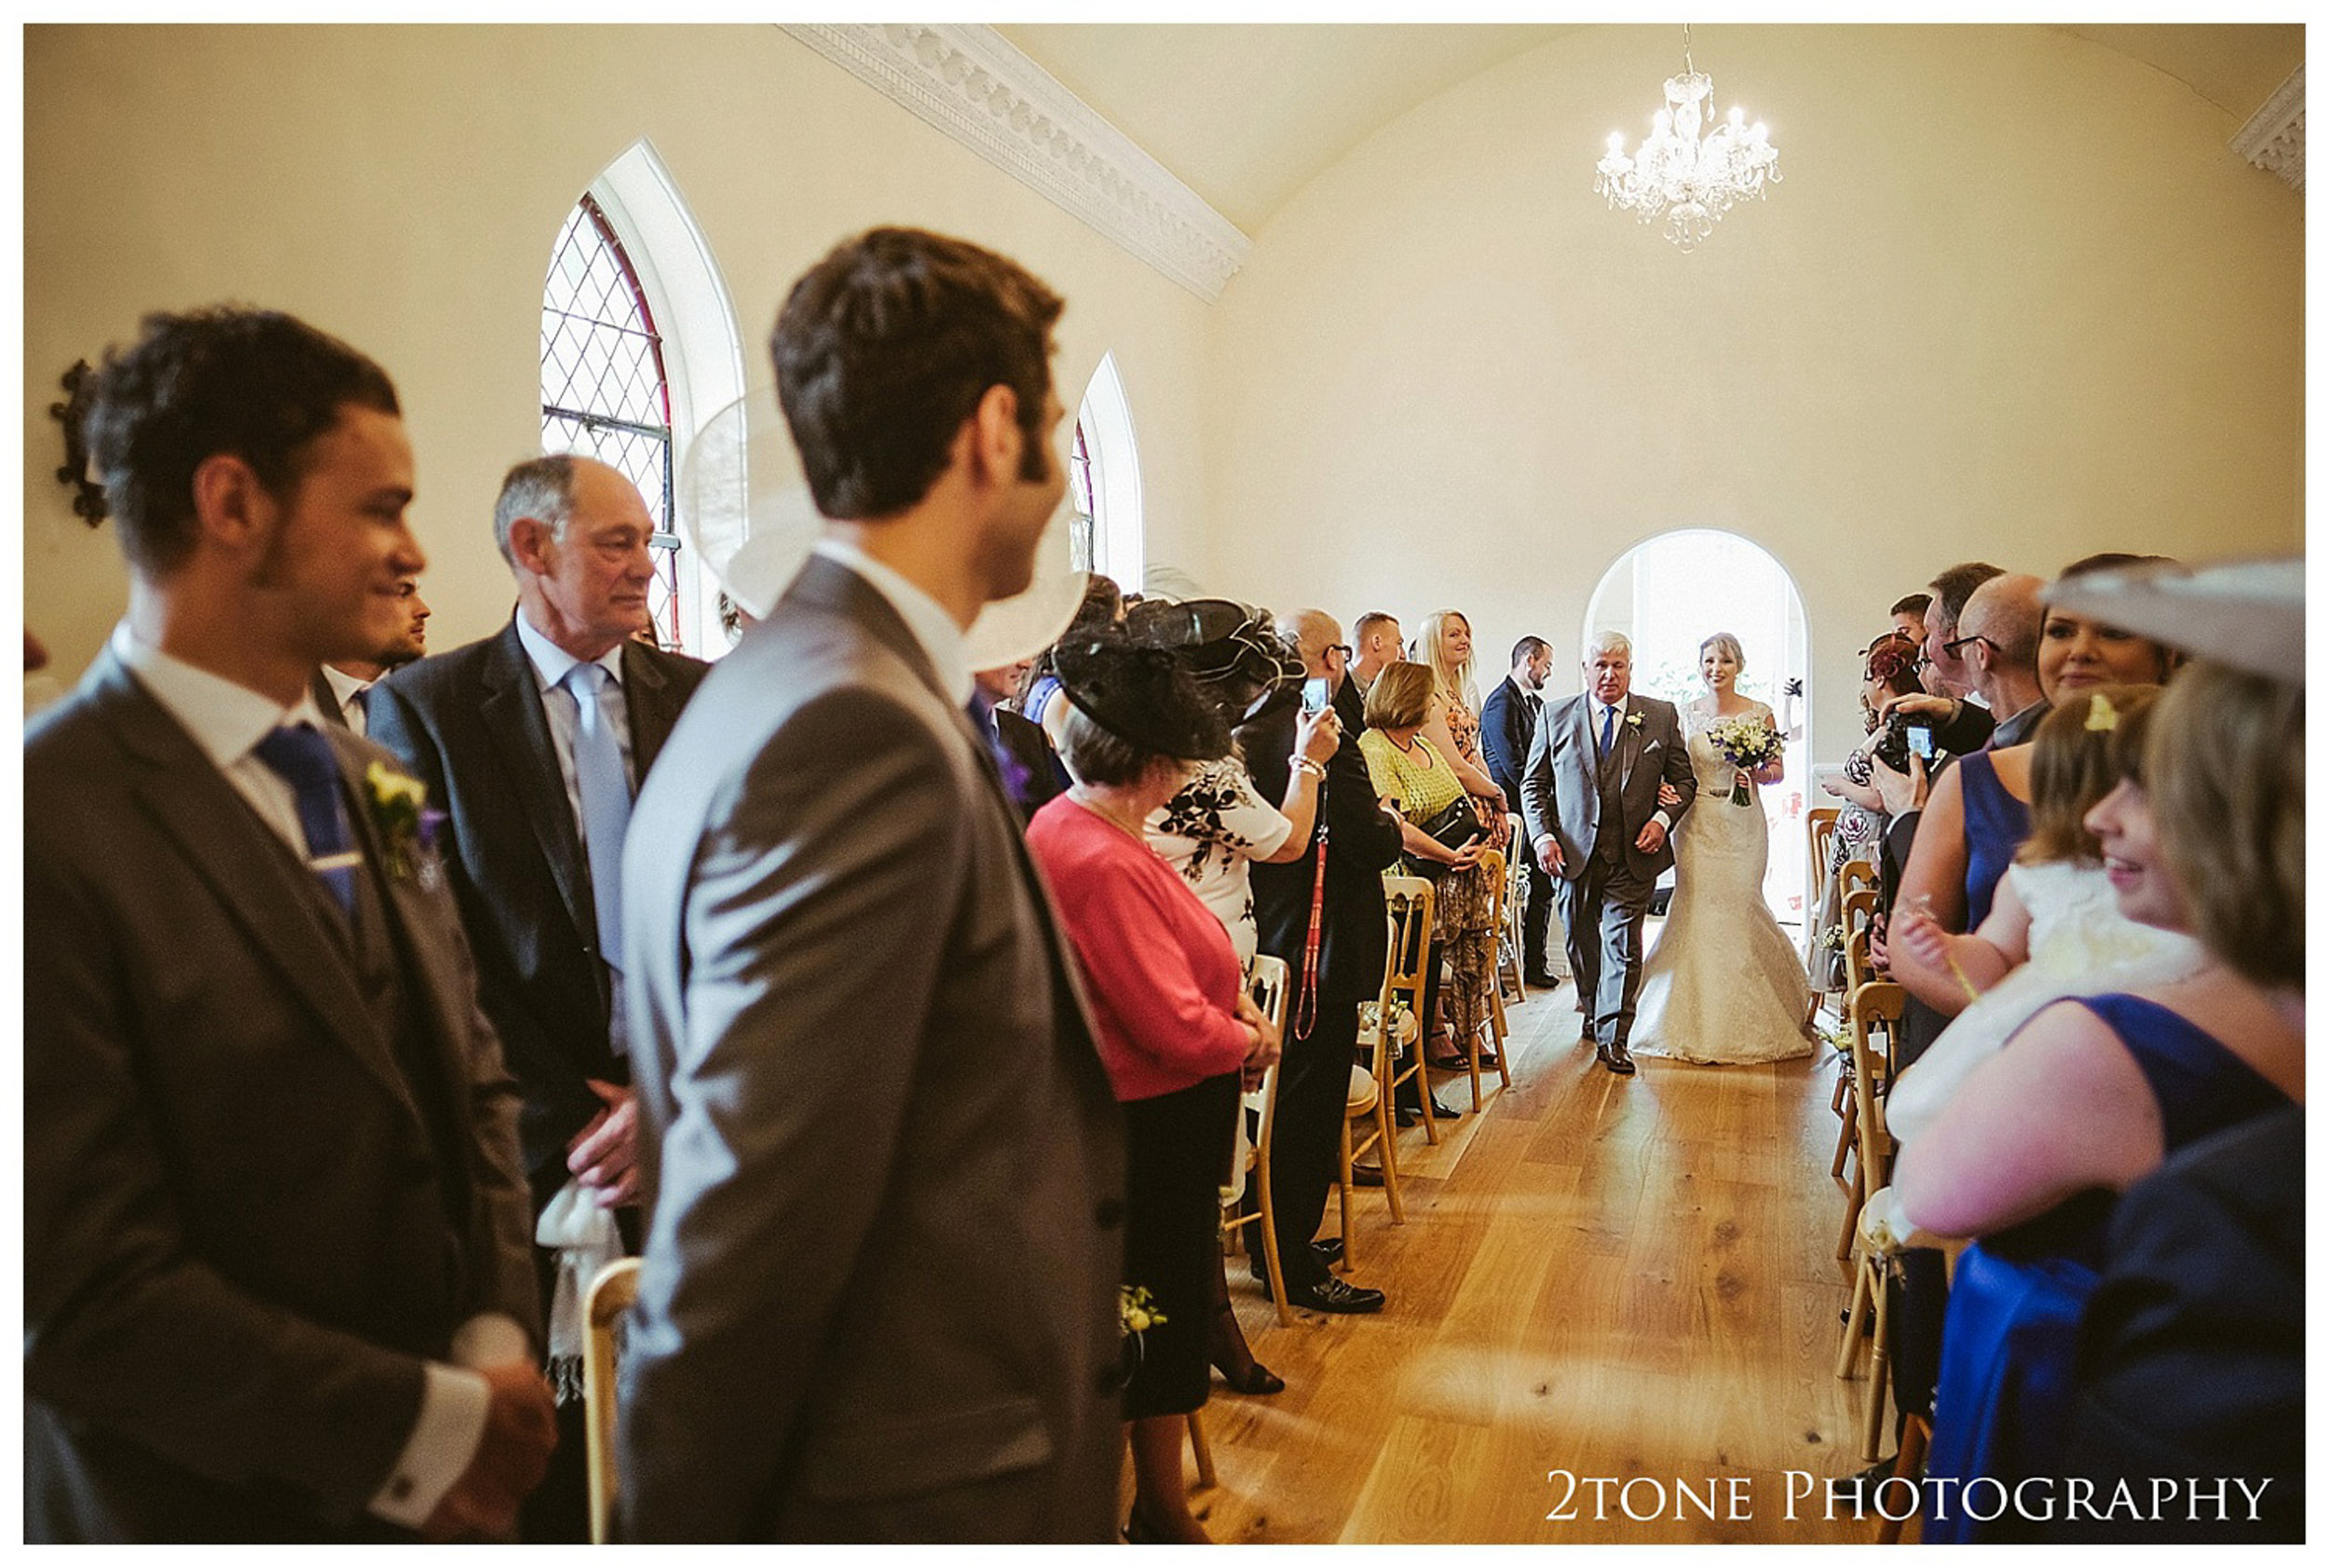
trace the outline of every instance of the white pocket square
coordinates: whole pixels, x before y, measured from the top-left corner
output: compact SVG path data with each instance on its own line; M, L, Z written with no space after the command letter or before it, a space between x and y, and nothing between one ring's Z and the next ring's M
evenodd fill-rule
M1659 749L1662 744L1662 740L1653 739L1646 743L1644 750L1651 750Z

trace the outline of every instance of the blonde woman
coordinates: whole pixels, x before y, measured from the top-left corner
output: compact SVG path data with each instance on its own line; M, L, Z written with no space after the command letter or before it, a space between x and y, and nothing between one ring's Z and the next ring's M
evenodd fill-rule
M1473 636L1468 619L1455 609L1434 610L1423 620L1416 644L1416 661L1431 669L1441 705L1422 732L1447 756L1487 829L1482 848L1503 850L1507 834L1505 817L1509 803L1488 771L1480 743L1479 702L1473 669Z

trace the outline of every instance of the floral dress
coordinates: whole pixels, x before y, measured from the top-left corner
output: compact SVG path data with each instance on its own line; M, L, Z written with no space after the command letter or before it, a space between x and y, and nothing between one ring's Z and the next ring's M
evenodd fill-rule
M1826 889L1813 929L1823 934L1838 925L1841 916L1841 890L1837 876L1844 865L1856 859L1878 866L1887 819L1884 813L1846 800L1839 808L1827 866ZM1865 787L1873 783L1870 751L1879 737L1873 734L1866 743L1847 755L1841 768L1847 781ZM1845 957L1840 948L1816 948L1815 961L1820 965L1824 990L1840 989L1845 980Z
M1232 757L1195 765L1184 786L1144 823L1145 839L1225 926L1241 964L1250 964L1259 946L1249 872L1251 860L1276 852L1293 831L1291 822L1258 794L1241 760Z
M1494 977L1495 933L1493 922L1494 887L1486 867L1475 865L1470 870L1440 876L1435 886L1435 940L1442 944L1450 964L1450 978L1441 994L1448 1024L1455 1039L1465 1040L1486 1021ZM1427 739L1418 735L1405 753L1381 730L1369 729L1359 741L1378 796L1396 800L1405 819L1420 827L1465 793L1452 769Z
M1485 773L1487 770L1479 742L1480 725L1477 716L1457 694L1442 692L1449 729L1462 760ZM1484 841L1485 848L1505 851L1509 828L1505 819L1510 806L1500 792L1491 796L1472 796L1475 809L1487 830Z

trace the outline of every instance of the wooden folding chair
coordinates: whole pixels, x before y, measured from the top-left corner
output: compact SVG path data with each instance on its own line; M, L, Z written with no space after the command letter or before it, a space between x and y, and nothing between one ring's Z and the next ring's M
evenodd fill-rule
M1393 1068L1399 1041L1393 1021L1395 1001L1407 1006L1420 1061L1422 1001L1430 944L1434 894L1431 884L1422 878L1383 877L1389 938L1384 978L1370 1015L1363 1008L1358 1045L1370 1054L1370 1067L1363 1073L1355 1071L1339 1141L1338 1184L1343 1255L1337 1267L1348 1274L1354 1260L1353 1194L1355 1161L1371 1149L1376 1152L1394 1223L1405 1223L1391 1113L1395 1083ZM1358 1122L1372 1123L1365 1137L1354 1140L1352 1126Z
M1254 1184L1256 1213L1238 1215L1235 1198L1225 1203L1222 1222L1224 1243L1236 1239L1242 1227L1258 1223L1270 1280L1283 1280L1271 1184L1271 1164L1279 1070L1274 1064L1266 1072L1260 1088L1244 1097L1239 1114L1249 1109L1260 1111L1259 1130L1245 1155L1245 1179ZM1248 989L1258 1004L1282 1034L1286 1014L1289 978L1286 961L1267 954L1253 959L1248 976ZM1282 1326L1290 1326L1293 1317L1280 1289L1277 1301L1277 1316Z
M585 1415L591 1540L595 1546L611 1543L618 1500L618 1478L614 1444L617 1400L616 1339L620 1321L636 1300L641 1264L637 1258L623 1258L607 1264L592 1281L585 1295L586 1333L584 1369Z
M1382 878L1391 933L1382 1014L1387 1018L1394 994L1407 1006L1416 1020L1417 1037L1407 1056L1407 1066L1399 1066L1398 1041L1377 1057L1386 1117L1396 1113L1396 1089L1413 1081L1427 1142L1435 1146L1440 1141L1426 1068L1428 1050L1425 1043L1433 1022L1425 1011L1426 979L1435 958L1432 947L1432 920L1436 913L1436 887L1424 879L1385 874ZM1423 889L1422 918L1410 919L1398 902L1397 888L1406 888L1410 898L1418 885Z
M1480 858L1480 872L1491 889L1491 928L1505 934L1509 881L1505 858L1502 852L1486 851ZM1502 1089L1511 1084L1506 1051L1508 1029L1503 1002L1501 982L1491 986L1489 1013L1482 1025L1492 1032L1495 1041L1496 1069ZM1464 1044L1471 1088L1471 1110L1475 1114L1480 1110L1482 1098L1479 1028L1476 1026ZM1519 967L1519 948L1512 948L1516 969ZM1499 935L1500 947L1505 937Z
M1502 889L1502 918L1498 923L1499 974L1498 992L1501 1000L1503 972L1509 964L1517 1001L1528 1001L1524 908L1526 897L1525 831L1520 816L1505 814L1509 849ZM1499 1009L1499 1049L1501 1053L1504 1024Z
M1826 912L1831 878L1828 864L1839 812L1835 808L1818 808L1806 812L1808 867L1805 961L1812 981L1805 1021L1808 1025L1823 1010L1830 989L1825 980L1831 967L1825 958L1822 942L1826 933L1819 917Z
M1891 1154L1890 1140L1882 1116L1883 1098L1889 1084L1889 1048L1905 1010L1905 990L1895 983L1873 981L1855 989L1848 1006L1853 1081L1854 1133L1857 1165L1847 1194L1845 1218L1835 1254L1839 1260L1851 1258L1866 1196L1887 1184ZM1883 1034L1886 1048L1880 1054L1872 1042L1872 1034Z

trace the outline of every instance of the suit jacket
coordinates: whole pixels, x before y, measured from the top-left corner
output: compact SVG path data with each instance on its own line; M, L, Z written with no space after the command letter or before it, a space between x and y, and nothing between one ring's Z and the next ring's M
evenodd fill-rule
M1581 693L1547 709L1535 737L1522 782L1524 812L1531 848L1547 832L1556 835L1563 859L1561 875L1573 880L1582 876L1601 833L1612 825L1623 832L1623 854L1637 874L1653 879L1673 864L1673 832L1694 801L1697 786L1676 708L1671 703L1632 693L1626 700L1626 720L1616 726L1623 822L1606 825L1601 820L1598 738L1593 732L1589 694ZM1656 852L1648 853L1634 847L1639 832L1660 809L1657 798L1660 783L1671 784L1682 798L1679 807L1666 808L1669 830Z
M349 946L312 875L109 650L68 699L36 719L25 741L26 898L36 938L26 945L25 1123L26 1521L32 1538L302 1540L395 1534L362 1512L407 1441L422 1400L424 1359L445 1357L454 1329L483 1311L538 1325L525 1195L515 1155L516 1095L475 997L473 972L451 900L424 852L414 877L384 876L384 909L434 1082L410 1077L362 998ZM361 803L365 767L388 757L343 729L329 728L361 846L380 866L379 834ZM463 1172L438 1165L416 1093L453 1123Z
M1050 908L987 750L892 606L847 566L814 556L772 612L721 661L680 722L638 802L626 846L626 967L650 1210L640 1302L624 1375L621 1445L626 1532L634 1540L1105 1540L1112 1535L1119 1427L1117 1291L1123 1270L1124 1131Z
M309 680L309 692L322 716L329 722L344 729L348 728L346 716L337 694L320 666ZM369 725L369 710L365 716Z
M997 739L1024 773L1024 783L1015 792L1014 801L1024 820L1031 821L1034 812L1069 788L1069 779L1040 724L1008 709L997 708L990 713Z
M630 1068L609 1046L609 982L599 954L592 876L562 779L535 673L512 620L496 636L404 666L375 687L366 710L371 739L399 754L451 818L447 868L481 975L480 997L524 1096L520 1141L538 1207L565 1183L566 1144L604 1106L584 1079L627 1083ZM630 640L623 646L623 683L634 773L643 783L683 708L710 666Z
M1381 873L1396 862L1403 846L1398 819L1382 809L1358 742L1360 729L1345 726L1341 745L1326 764L1318 819L1328 830L1319 977L1320 1010L1373 999L1382 987L1386 940ZM1253 863L1249 869L1260 949L1286 960L1299 992L1317 863L1317 827L1301 858L1281 864ZM1300 688L1288 689L1236 731L1256 792L1271 801L1284 798L1295 741ZM1355 1029L1355 1011L1346 1022Z
M1530 700L1534 694L1523 691L1508 675L1484 700L1479 716L1481 744L1488 772L1504 791L1509 811L1516 815L1523 812L1521 784L1538 720L1536 708Z

